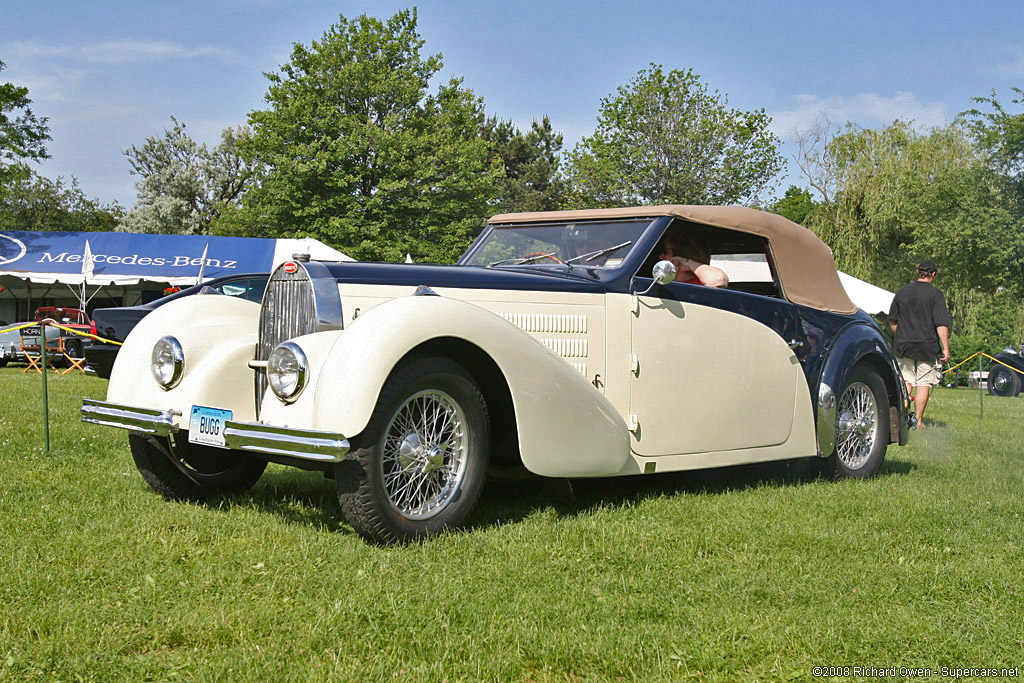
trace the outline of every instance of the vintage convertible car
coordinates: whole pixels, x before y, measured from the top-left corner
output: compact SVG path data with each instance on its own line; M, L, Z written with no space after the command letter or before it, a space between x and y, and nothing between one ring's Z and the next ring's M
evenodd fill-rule
M496 215L455 266L311 262L299 255L273 271L261 305L232 297L198 295L170 302L139 321L114 363L106 401L84 400L83 421L128 429L133 458L151 487L171 498L199 499L246 490L258 480L268 461L320 470L335 478L342 512L360 535L377 543L405 542L463 523L476 503L490 462L512 459L539 476L568 478L632 475L821 456L835 478L871 476L879 469L889 443L906 443L906 390L877 325L850 301L838 278L831 252L812 232L779 216L741 207L660 206L652 207ZM659 260L666 236L683 231L733 277L727 289L675 282L673 263Z

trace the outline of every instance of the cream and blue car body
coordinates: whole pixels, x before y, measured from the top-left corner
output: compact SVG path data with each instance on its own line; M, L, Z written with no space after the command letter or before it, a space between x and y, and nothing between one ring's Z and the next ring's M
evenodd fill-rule
M272 274L262 305L225 296L195 296L165 305L139 322L116 359L105 401L85 401L82 420L131 430L133 456L147 481L167 496L194 499L238 491L254 484L268 460L321 471L337 478L342 510L359 533L376 542L405 542L463 522L476 502L489 460L515 459L531 472L548 477L599 477L651 473L820 456L835 476L868 477L879 468L887 445L906 441L905 389L883 337L870 317L856 308L843 291L829 249L807 230L777 216L739 207L661 206L495 216L456 266L288 261ZM717 264L732 275L728 290L671 281L671 272L653 273L667 231L688 230L713 253Z

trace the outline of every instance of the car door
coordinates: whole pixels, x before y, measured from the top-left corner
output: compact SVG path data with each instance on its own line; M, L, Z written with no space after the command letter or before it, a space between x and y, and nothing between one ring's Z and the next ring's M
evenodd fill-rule
M644 457L731 451L779 446L791 438L798 399L806 403L807 389L801 365L791 346L799 349L797 318L793 306L784 300L690 284L674 283L656 288L656 295L635 297L631 334L633 354L630 383L630 416L633 452Z

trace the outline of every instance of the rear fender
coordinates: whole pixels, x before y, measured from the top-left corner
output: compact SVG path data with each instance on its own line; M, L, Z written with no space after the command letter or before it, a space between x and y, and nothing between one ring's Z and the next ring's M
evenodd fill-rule
M818 400L815 406L819 451L819 456L828 457L834 451L836 407L840 392L845 384L850 371L859 363L867 364L877 371L885 385L888 397L888 409L890 413L890 428L889 441L906 444L909 426L906 419L906 390L886 344L878 330L866 324L854 324L846 328L834 339L819 382Z
M466 302L438 296L408 296L380 304L347 325L345 331L320 333L296 340L309 357L314 374L310 390L290 407L266 395L261 418L269 423L296 426L307 422L312 429L357 435L366 428L385 382L398 363L431 339L452 338L466 341L484 351L501 371L511 395L523 464L532 472L547 476L600 476L621 472L629 457L628 429L620 414L583 376L516 326L482 308Z

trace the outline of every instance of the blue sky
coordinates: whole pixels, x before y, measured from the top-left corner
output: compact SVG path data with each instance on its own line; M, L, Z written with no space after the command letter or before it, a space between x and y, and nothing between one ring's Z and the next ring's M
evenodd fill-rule
M455 75L485 101L487 112L528 127L531 120L547 114L570 148L593 129L601 100L653 62L668 70L692 68L710 88L726 95L732 108L767 110L788 157L795 153L792 131L809 127L819 112L869 128L887 125L897 118L912 119L922 127L942 125L993 89L1006 105L1013 96L1010 86L1024 87L1024 8L1018 0L961 2L876 1L653 2L529 0L502 4L480 0L427 1L416 6L426 53L444 55L444 77ZM264 74L287 62L293 43L311 44L339 18L366 14L385 18L412 4L386 1L218 0L165 2L108 0L102 3L60 0L28 4L5 0L0 17L0 58L7 66L0 78L29 88L35 114L49 118L52 159L37 167L45 177L76 177L87 196L129 207L135 202L134 180L122 151L164 131L174 115L195 139L214 145L222 129L244 123L249 112L262 107L267 84ZM791 158L789 182L801 184Z

